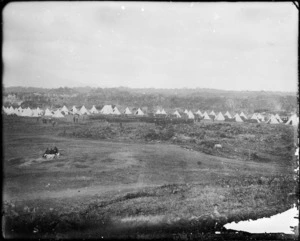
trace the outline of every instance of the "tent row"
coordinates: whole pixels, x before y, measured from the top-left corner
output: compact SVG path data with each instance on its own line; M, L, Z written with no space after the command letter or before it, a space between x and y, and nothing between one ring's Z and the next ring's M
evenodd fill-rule
M101 110L97 110L94 104L89 111L84 105L78 110L75 105L70 110L65 106L54 111L47 108L45 111L39 108L33 109L28 108L22 109L21 107L17 108L9 107L11 108L2 107L3 113L10 115L14 114L20 116L37 117L41 116L61 118L68 114L75 115L91 115L95 114L114 115L122 115L120 114L131 115L144 116L145 114L140 108L135 111L131 111L128 107L122 112L115 106L109 105L105 105ZM194 113L190 110L185 109L184 113L181 113L177 110L169 115L175 118L180 118L184 117L190 119L200 118L204 120L219 121L226 121L245 122L260 123L262 122L270 124L279 124L284 122L278 114L274 115L273 114L267 117L259 113L255 113L251 116L247 116L242 112L239 114L232 115L227 111L224 115L220 111L217 115L213 110L207 114L206 110L203 114L200 110ZM285 124L289 125L298 125L299 121L299 117L294 113L288 120ZM154 115L157 116L168 116L167 112L163 109L158 109Z

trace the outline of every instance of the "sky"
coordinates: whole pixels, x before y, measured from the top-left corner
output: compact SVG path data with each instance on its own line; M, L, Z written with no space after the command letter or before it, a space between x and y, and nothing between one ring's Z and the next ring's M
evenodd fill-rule
M95 87L117 87L122 86L134 88L207 88L228 90L271 91L297 91L298 76L297 72L298 50L298 9L290 2L236 2L216 2L212 3L198 2L87 2L11 2L3 9L3 87L16 86L25 86L50 88L88 86Z

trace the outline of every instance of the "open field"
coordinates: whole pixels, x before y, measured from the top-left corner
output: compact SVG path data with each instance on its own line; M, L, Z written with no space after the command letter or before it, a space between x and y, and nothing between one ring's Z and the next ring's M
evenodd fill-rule
M170 237L177 232L199 233L222 230L222 225L229 222L270 216L289 209L294 200L288 198L288 194L294 192L295 185L294 174L295 160L293 156L295 149L296 130L292 126L259 124L221 123L198 123L193 125L183 124L168 126L156 126L150 123L125 123L121 126L117 123L108 123L85 119L74 125L71 118L59 120L56 126L42 124L34 118L23 118L11 116L3 118L4 144L4 169L5 237L48 237L52 238L77 237L128 237L143 238L150 234L158 234L162 237ZM45 160L41 157L46 148L55 146L60 150L61 156L54 160ZM222 144L222 149L213 148L215 144Z

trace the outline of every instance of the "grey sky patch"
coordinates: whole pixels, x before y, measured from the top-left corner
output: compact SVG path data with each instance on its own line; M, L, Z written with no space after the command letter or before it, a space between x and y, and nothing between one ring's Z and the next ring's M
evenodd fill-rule
M4 10L4 29L3 59L5 68L3 82L5 86L38 86L51 87L92 85L90 86L109 87L123 86L134 87L160 87L167 88L196 87L241 90L264 90L295 91L297 87L297 59L298 13L293 3L202 3L99 2L25 2L8 4Z

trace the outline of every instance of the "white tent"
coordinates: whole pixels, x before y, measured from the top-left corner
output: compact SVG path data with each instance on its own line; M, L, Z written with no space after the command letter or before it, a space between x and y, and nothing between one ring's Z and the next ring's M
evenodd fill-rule
M256 114L254 113L250 119L252 120L256 120L259 124L261 122L258 118Z
M177 110L172 114L174 115L178 118L181 118L181 116Z
M73 106L71 110L73 115L75 114L79 114L79 112L75 106Z
M187 113L189 112L186 108L184 112L185 114L189 114Z
M167 114L164 109L161 111L162 116L163 115L167 115Z
M242 112L241 111L240 117L245 117L243 118L248 119L246 115Z
M89 114L88 110L86 109L84 105L83 105L80 110L81 111L79 111L81 115L88 114Z
M143 116L144 115L143 111L139 108L135 113L135 115Z
M279 123L275 116L273 115L271 115L270 119L266 122L269 124L279 124Z
M95 105L93 105L90 111L91 114L96 114L100 112L96 109Z
M216 116L215 112L212 110L209 115L211 115Z
M191 112L193 111L190 111L186 114L188 115L188 119L194 119L195 118L193 113Z
M203 115L205 121L206 120L211 120L211 119L207 113L206 110Z
M232 117L228 111L223 115L226 116L230 119L232 118Z
M62 111L66 114L70 113L69 112L69 111L65 105L61 108L61 112Z
M220 111L215 118L216 121L224 121L225 119L222 113Z
M117 107L115 106L113 110L113 114L116 115L121 115L121 114Z
M279 123L283 123L283 122L279 115L277 114L276 113L275 117L278 121Z
M234 118L236 122L243 122L243 121L240 117L238 113L232 118Z
M52 116L53 115L51 111L47 108L45 111L44 116Z
M124 112L124 114L128 115L132 114L128 107L127 106Z
M38 109L36 109L39 115L42 115L43 111L43 110L38 107L36 108Z
M298 126L299 122L299 118L295 113L294 116L293 114L285 124L288 125Z
M106 105L101 109L100 113L103 114L107 115L108 114L113 114L113 109L111 105Z
M38 117L41 115L39 114L37 109L33 109L32 112L32 117Z
M161 111L158 109L155 114L161 114Z
M28 107L26 110L25 108L21 114L21 116L25 116L29 117L33 115L33 114L32 110Z
M199 109L195 114L199 115L201 118L203 115Z
M259 113L258 112L257 117L260 121L264 121L264 116Z
M65 116L62 114L60 110L56 110L53 115L53 117L57 118L61 118Z

